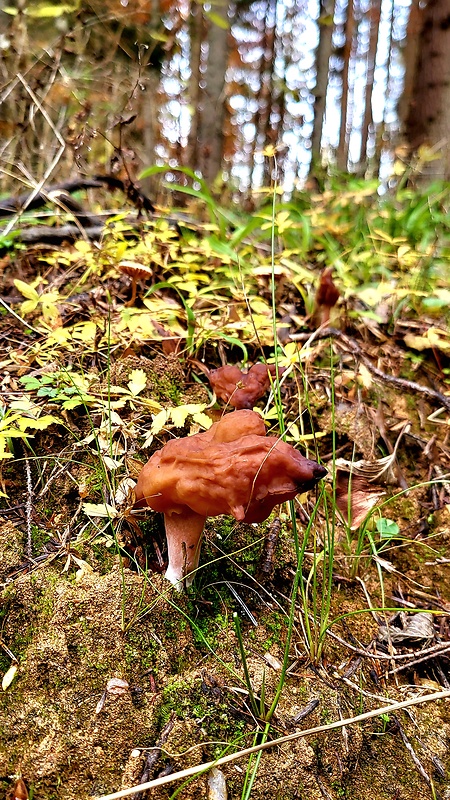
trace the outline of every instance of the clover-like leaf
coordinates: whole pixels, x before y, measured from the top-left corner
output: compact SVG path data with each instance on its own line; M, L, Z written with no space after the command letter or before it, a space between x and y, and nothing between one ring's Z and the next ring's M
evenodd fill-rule
M128 384L127 384L130 391L133 396L137 396L147 385L147 377L143 369L134 369L130 372L129 379Z

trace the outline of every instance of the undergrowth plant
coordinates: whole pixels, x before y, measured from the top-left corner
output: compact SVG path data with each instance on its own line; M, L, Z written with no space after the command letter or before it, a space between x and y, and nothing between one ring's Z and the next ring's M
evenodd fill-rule
M447 352L450 342L440 320L448 314L450 295L443 270L450 252L444 237L449 228L448 187L436 186L431 197L403 187L373 203L374 186L352 178L344 189L335 182L321 195L298 194L285 203L276 182L262 207L251 216L220 208L205 183L187 168L178 170L193 185L177 187L205 207L208 217L195 232L181 221L179 231L162 221L145 223L141 239L131 238L129 225L117 215L99 250L83 240L64 256L56 254L46 263L79 270L66 296L40 279L14 282L25 299L20 309L25 321L31 320L42 340L29 349L14 391L2 404L0 418L0 459L13 459L15 439L20 439L33 461L32 434L57 425L69 430L68 415L77 409L87 421L87 433L72 433L77 449L71 458L88 463L96 478L92 491L79 496L84 514L74 545L96 541L112 547L119 556L123 590L122 627L125 635L162 601L187 623L210 655L247 691L248 706L254 718L254 743L266 742L273 732L273 721L288 681L294 641L300 622L306 656L315 667L322 661L330 628L346 618L376 610L383 614L390 610L385 601L384 575L386 548L402 544L400 528L388 515L390 505L403 491L378 504L355 531L338 516L334 479L336 471L336 368L331 345L321 351L323 369L329 371L329 397L331 412L331 479L307 505L308 523L300 528L295 502L289 503L288 529L296 561L290 594L282 609L286 625L282 662L277 682L270 697L265 673L258 693L253 686L244 634L238 615L233 616L242 674L220 659L194 615L181 606L171 587L153 603L147 604L144 587L152 585L148 569L134 563L144 578L141 600L131 616L127 607L121 525L132 522L132 497L126 489L128 447L139 441L144 450L164 431L182 428L188 422L204 428L212 421L205 415L206 403L164 403L146 395L147 379L144 371L133 367L118 386L110 369L116 352L138 347L158 348L166 333L181 342L185 357L220 351L224 342L246 362L257 352L286 371L274 384L263 418L276 422L281 437L313 449L321 435L314 432L314 416L308 371L312 343L277 345L278 291L284 281L304 314L312 313L318 265L335 268L351 320L380 325L386 302L389 310L386 324L393 325L403 313L416 320L425 312L436 316L433 334L419 332L408 342L417 352L438 347ZM56 308L79 289L119 280L116 264L122 258L148 261L155 268L154 284L143 291L140 305L128 307L113 300L105 287L108 320L94 307L79 321L63 325ZM333 609L333 570L342 562L350 579L363 577L367 570L377 570L381 602L378 609L359 608L338 616ZM281 383L294 376L300 389L297 415L284 407ZM262 751L248 761L241 798L250 800ZM155 175L172 171L167 167L153 167L144 175ZM264 154L272 159L276 175L276 151L271 149ZM37 362L37 374L27 374L27 367ZM101 368L85 367L94 357ZM68 366L45 368L66 361Z

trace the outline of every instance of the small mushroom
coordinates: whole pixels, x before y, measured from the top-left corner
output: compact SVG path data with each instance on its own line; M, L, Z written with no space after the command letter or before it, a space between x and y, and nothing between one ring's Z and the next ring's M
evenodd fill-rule
M207 516L232 515L236 520L251 523L265 520L276 505L291 499L313 487L326 473L326 469L315 462L306 459L292 446L275 437L266 437L264 421L255 411L241 410L227 415L205 432L184 438L170 441L151 457L140 473L135 490L137 508L148 507L164 514L169 558L166 577L179 588L185 578L188 586L193 582L193 572L198 566L202 533Z
M277 374L277 369L275 365L268 365L258 362L252 366L247 373L243 373L236 365L225 365L215 370L209 371L208 378L215 393L220 399L237 409L252 409L258 399L264 395L270 387L270 377L275 378ZM278 369L278 375L282 375L283 369Z
M132 282L132 292L130 300L124 305L129 306L133 306L136 299L137 281L150 278L153 274L153 272L150 267L137 262L129 261L121 261L118 266L120 272L130 277Z
M336 305L340 297L340 293L333 280L332 276L333 272L333 268L327 268L322 273L315 297L315 308L312 316L315 323L319 325L329 322L331 309Z

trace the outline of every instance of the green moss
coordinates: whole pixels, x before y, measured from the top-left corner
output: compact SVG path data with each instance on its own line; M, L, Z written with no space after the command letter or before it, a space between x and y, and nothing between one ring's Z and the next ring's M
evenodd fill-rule
M272 610L270 612L259 616L259 627L266 630L270 635L262 643L260 638L258 629L251 629L249 632L249 640L257 638L260 646L268 650L275 644L283 647L286 640L286 617L280 612Z
M397 519L398 518L409 521L417 520L418 512L417 502L412 498L408 498L403 495L390 501L386 508L386 512L385 516L390 518Z
M142 629L138 630L130 628L125 635L124 648L124 655L125 661L130 670L134 669L135 664L138 663L143 670L155 670L157 666L158 646L155 640L143 635Z
M32 554L34 556L40 555L45 545L51 537L50 533L46 530L42 529L35 525L31 525L31 532Z
M225 741L229 742L240 738L245 732L247 728L246 722L235 717L232 711L233 701L229 702L218 687L212 688L204 683L202 679L194 681L174 680L165 687L162 694L162 701L159 711L159 725L164 726L174 712L179 720L195 719L206 735L207 739ZM222 752L224 747L219 745L213 749L213 756L217 758Z

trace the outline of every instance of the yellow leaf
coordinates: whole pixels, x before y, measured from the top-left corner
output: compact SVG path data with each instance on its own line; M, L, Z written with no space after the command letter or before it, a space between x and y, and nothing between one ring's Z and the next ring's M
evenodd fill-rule
M84 255L88 253L92 253L92 248L90 244L84 240L80 240L76 242L75 241L74 247L78 252Z
M5 437L1 433L0 436L0 459L13 458L13 454L6 450L6 446L7 442Z
M372 385L372 377L367 367L363 364L359 364L358 379L364 388L369 389Z
M29 300L35 301L36 305L39 301L39 295L35 289L31 286L23 281L18 279L14 279L14 284L20 293Z
M443 351L450 349L450 340L447 335L446 332L433 327L428 330L427 334L430 344L430 346L435 347ZM447 339L442 338L442 336L447 336Z
M96 329L97 327L95 322L90 321L74 326L73 331L73 338L84 342L86 343L95 341Z
M169 417L170 413L170 409L164 409L154 416L153 419L150 432L154 435L158 434L165 426Z
M22 316L24 316L34 311L38 305L38 301L32 300L27 300L22 303L20 307L21 312Z
M206 404L186 404L170 409L170 414L173 422L176 427L183 427L185 423L188 416L193 414L202 412L206 408Z
M61 328L57 328L51 332L47 340L47 345L51 346L55 344L67 345L68 341L72 338L72 332L70 328ZM70 347L69 349L71 350L74 348Z
M132 395L136 396L146 387L147 383L147 377L143 369L135 369L130 372L129 377L128 387Z
M45 415L38 419L28 418L23 417L18 420L17 424L20 430L24 431L29 428L37 430L44 430L52 424L55 423L60 423L60 421L55 417L51 415Z
M112 519L116 517L118 513L115 508L110 505L106 503L102 504L98 504L84 503L83 508L84 513L89 517L104 517Z
M409 333L405 335L404 340L407 346L419 351L434 347L444 351L450 350L450 339L441 337L446 336L446 332L436 328L432 327L422 336L418 336Z
M211 427L212 421L210 417L200 411L199 413L195 413L192 417L193 421L202 427L207 430Z

